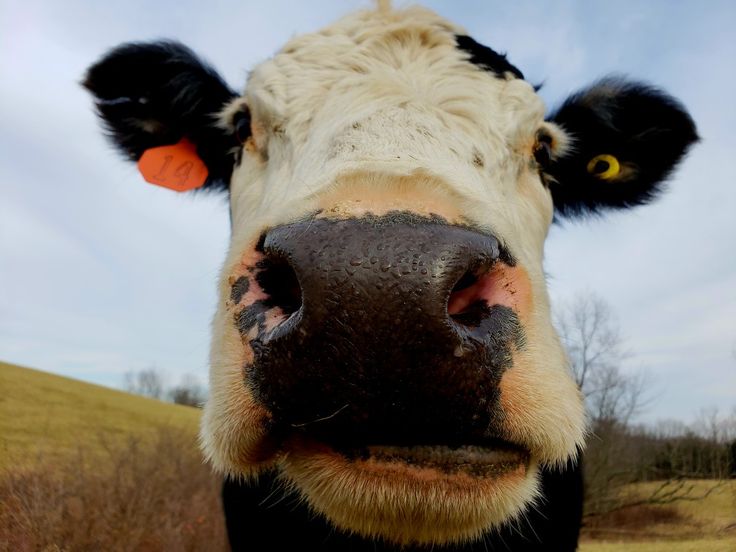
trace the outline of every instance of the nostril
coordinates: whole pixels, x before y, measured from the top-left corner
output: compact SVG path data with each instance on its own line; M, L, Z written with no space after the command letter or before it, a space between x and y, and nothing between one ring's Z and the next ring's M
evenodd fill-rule
M295 272L286 259L275 257L267 257L259 263L260 270L256 277L257 282L268 297L266 303L271 307L279 307L287 317L299 310L302 304L302 291Z
M481 323L490 313L490 308L485 300L476 300L471 303L461 311L450 315L450 318L456 323L462 326L473 328L477 328Z
M463 326L472 327L477 327L487 315L490 309L488 301L493 284L492 271L486 269L479 271L467 271L458 281L452 290L448 298L447 313L453 321Z
M452 290L451 295L472 286L478 280L478 276L471 271L467 271L460 279L455 285Z

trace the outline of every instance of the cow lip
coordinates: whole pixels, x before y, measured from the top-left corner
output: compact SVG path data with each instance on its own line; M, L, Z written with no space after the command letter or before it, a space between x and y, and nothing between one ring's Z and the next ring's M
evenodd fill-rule
M401 463L422 468L434 469L448 474L461 473L467 473L478 476L486 476L499 475L517 469L520 465L528 464L529 454L521 448L507 446L494 448L471 445L465 445L457 447L419 445L406 447L398 446L371 446L367 447L369 459L377 462L396 463Z
M358 446L336 445L313 441L308 444L300 439L299 449L329 450L357 463L367 463L377 465L398 465L418 469L431 469L448 475L465 473L473 476L484 477L499 476L530 465L531 455L527 448L499 439L494 439L476 444L413 444L409 445L391 444L370 444Z

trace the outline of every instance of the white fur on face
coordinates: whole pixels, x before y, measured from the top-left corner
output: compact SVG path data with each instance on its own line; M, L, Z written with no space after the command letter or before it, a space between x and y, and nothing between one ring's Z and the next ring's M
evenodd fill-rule
M516 78L502 79L469 63L453 38L464 31L423 8L402 11L379 10L354 14L318 33L295 38L278 55L253 70L245 94L224 112L223 120L246 104L251 113L253 132L231 182L232 242L220 285L221 302L214 323L210 399L205 408L202 430L203 448L216 467L235 474L256 475L262 466L278 465L315 508L344 529L404 542L439 542L467 538L516 514L535 497L537 464L556 465L575 455L583 439L585 424L582 399L570 375L560 341L552 326L542 265L543 245L552 217L552 200L537 174L531 155L536 133L543 126L564 146L564 133L543 121L544 106L529 84ZM443 516L407 497L410 493L428 500L443 488L436 480L421 492L422 478L410 474L383 488L376 488L368 473L348 463L337 467L321 456L286 455L268 442L267 425L270 414L252 397L244 384L243 366L252 360L252 353L233 325L234 306L229 301L231 283L242 271L262 231L332 206L326 200L345 206L340 213L349 217L356 192L379 188L390 205L393 192L413 195L417 205L439 205L439 214L487 229L504 242L515 258L526 290L518 308L528 346L514 354L514 363L501 380L501 402L506 418L505 437L529 450L532 464L518 484L497 482L478 486L488 492L460 492L452 499L461 512L481 512L468 527L458 520L455 531L442 524L444 537L426 529L427 538L397 533L401 515L426 516L428 528ZM361 480L374 495L385 497L387 510L375 514L386 522L371 521L358 503L351 513L349 493ZM328 483L333 472L354 483L352 488ZM391 504L410 505L392 519ZM490 499L496 505L485 511L481 506Z

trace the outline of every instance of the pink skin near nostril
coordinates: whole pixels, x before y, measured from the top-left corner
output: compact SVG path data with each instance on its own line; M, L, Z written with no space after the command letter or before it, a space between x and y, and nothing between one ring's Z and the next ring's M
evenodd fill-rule
M230 283L231 287L238 279L244 277L248 279L248 290L240 298L236 306L246 307L251 305L257 301L267 299L268 295L263 290L257 282L256 276L259 271L257 267L258 262L264 258L264 254L254 251L243 258L238 268L230 278Z
M448 315L460 314L473 304L479 301L485 302L488 306L501 305L515 308L514 296L515 292L511 279L511 271L503 266L496 266L488 272L478 277L477 281L468 287L452 293L449 299L447 309Z
M266 257L261 253L254 251L243 258L237 271L230 279L231 285L240 278L244 277L248 279L248 291L243 294L236 306L241 309L249 307L259 301L263 301L269 299L269 295L266 293L258 282L257 276L261 271L257 264ZM280 307L275 306L263 313L263 328L266 332L270 332L277 326L285 321L288 317Z

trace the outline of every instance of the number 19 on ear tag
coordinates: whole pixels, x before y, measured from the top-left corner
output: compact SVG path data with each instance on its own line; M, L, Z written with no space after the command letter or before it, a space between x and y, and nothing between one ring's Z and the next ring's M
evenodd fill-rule
M138 161L138 168L143 177L147 182L181 192L198 188L203 186L207 179L208 169L196 152L196 147L188 139L184 138L176 144L151 148L146 150Z

